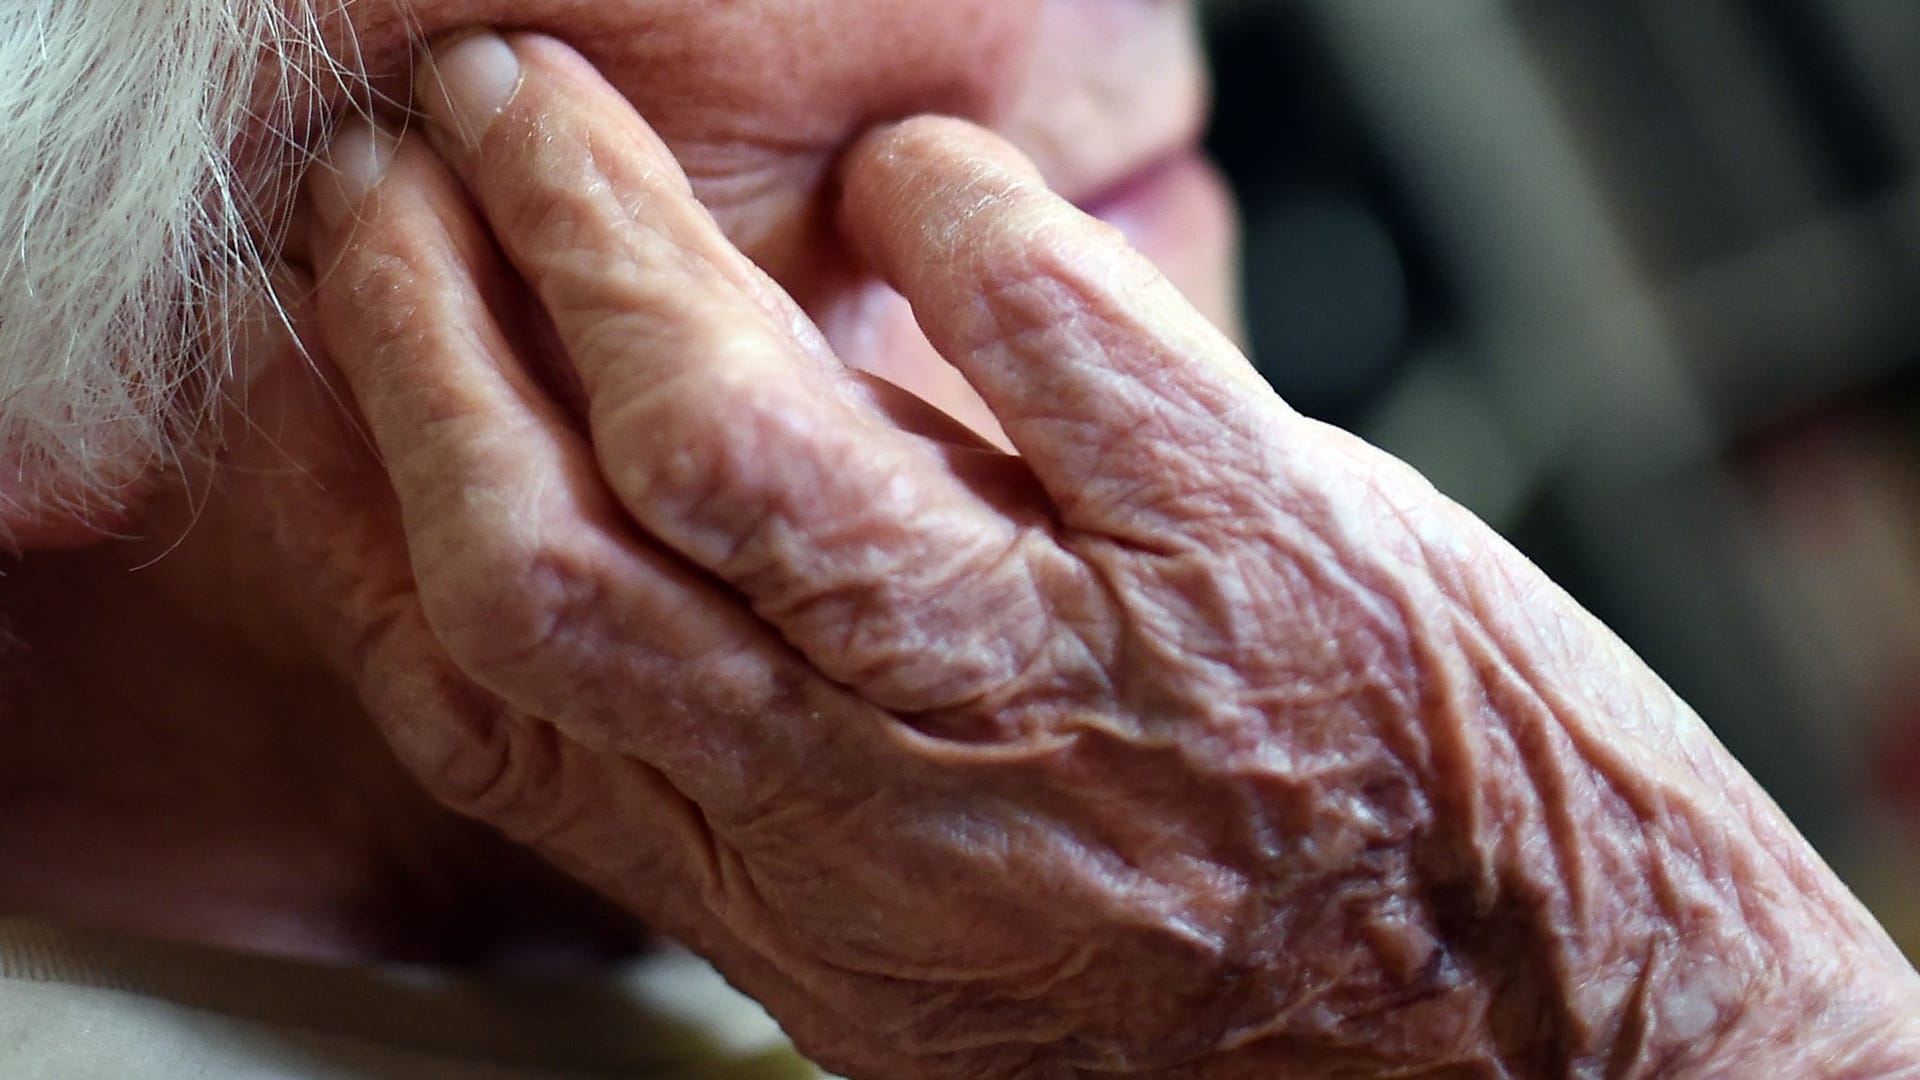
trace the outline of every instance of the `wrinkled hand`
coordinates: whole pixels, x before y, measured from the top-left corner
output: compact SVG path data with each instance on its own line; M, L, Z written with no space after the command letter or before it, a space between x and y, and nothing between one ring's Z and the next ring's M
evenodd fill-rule
M794 305L718 232L665 147L581 59L553 41L516 38L526 75L502 111L453 116L445 87L427 87L438 130L401 136L383 180L364 199L316 181L319 336L359 405L398 498L399 521L366 525L365 559L340 588L355 625L343 657L402 758L440 799L503 828L710 956L828 1064L861 1076L1063 1076L1102 1072L1282 1076L1551 1071L1723 1033L1762 1001L1741 966L1798 932L1871 941L1856 912L1756 921L1743 883L1813 880L1811 856L1766 853L1778 820L1663 688L1514 554L1398 464L1294 414L1118 234L1062 203L997 139L954 121L919 120L872 135L846 157L840 227L992 409L1018 457L931 421L840 363ZM1670 979L1681 916L1732 974ZM1657 829L1697 810L1715 826L1669 843ZM344 136L336 161L368 159L364 134Z

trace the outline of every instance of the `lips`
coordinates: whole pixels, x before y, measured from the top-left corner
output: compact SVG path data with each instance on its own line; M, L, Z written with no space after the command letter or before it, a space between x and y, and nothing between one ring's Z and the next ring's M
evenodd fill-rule
M1233 249L1238 225L1223 183L1199 150L1209 110L1208 80L1192 5L1154 0L1051 0L1043 7L1030 74L1014 111L994 125L1032 158L1053 188L1083 210L1119 228L1133 244L1161 267L1211 319L1230 326L1238 319Z
M1238 223L1231 196L1217 168L1196 148L1187 148L1156 160L1120 180L1092 198L1078 202L1082 210L1120 230L1130 244L1147 256L1211 321L1234 334L1239 330L1237 267L1232 255L1237 243Z
M1209 168L1203 155L1196 147L1184 147L1150 161L1089 197L1071 200L1083 211L1129 233L1164 209L1175 189L1192 180L1190 174L1199 168Z

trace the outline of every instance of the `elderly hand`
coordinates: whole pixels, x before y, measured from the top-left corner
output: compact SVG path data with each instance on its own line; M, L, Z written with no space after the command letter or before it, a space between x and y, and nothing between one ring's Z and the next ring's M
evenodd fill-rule
M483 67L497 42L467 42L422 87L434 137L349 132L314 185L318 327L381 452L400 512L355 523L362 556L317 569L350 614L340 653L401 757L440 799L502 828L710 956L826 1064L860 1076L1678 1075L1692 1068L1866 1068L1894 1043L1914 977L1872 924L1671 693L1517 555L1395 461L1294 414L1118 234L1058 200L1004 144L955 121L921 120L875 133L846 156L840 231L912 304L929 337L993 410L1015 457L846 370L787 295L724 239L658 138L581 59L550 39L514 38L520 76Z

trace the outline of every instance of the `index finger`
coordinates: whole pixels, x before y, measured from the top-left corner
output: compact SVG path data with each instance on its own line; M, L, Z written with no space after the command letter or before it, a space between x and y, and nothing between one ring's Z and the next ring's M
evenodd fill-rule
M1195 492L1168 482L1197 475L1192 465L1241 467L1269 444L1276 424L1294 417L1220 329L1213 326L1117 231L1054 195L1017 151L989 132L961 121L925 117L874 133L852 151L845 164L841 225L885 279L908 298L925 333L979 392L1069 522L1101 528L1162 496L1179 501ZM1178 506L1160 506L1174 517L1186 516Z

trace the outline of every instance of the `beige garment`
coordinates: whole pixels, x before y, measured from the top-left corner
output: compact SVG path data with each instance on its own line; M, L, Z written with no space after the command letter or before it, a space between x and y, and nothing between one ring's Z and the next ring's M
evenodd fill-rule
M773 1021L697 959L679 952L651 956L614 975L479 975L430 969L339 967L0 920L0 1078L19 1080L570 1080L587 1077L635 1077L647 1080L816 1080L824 1075L789 1050Z

